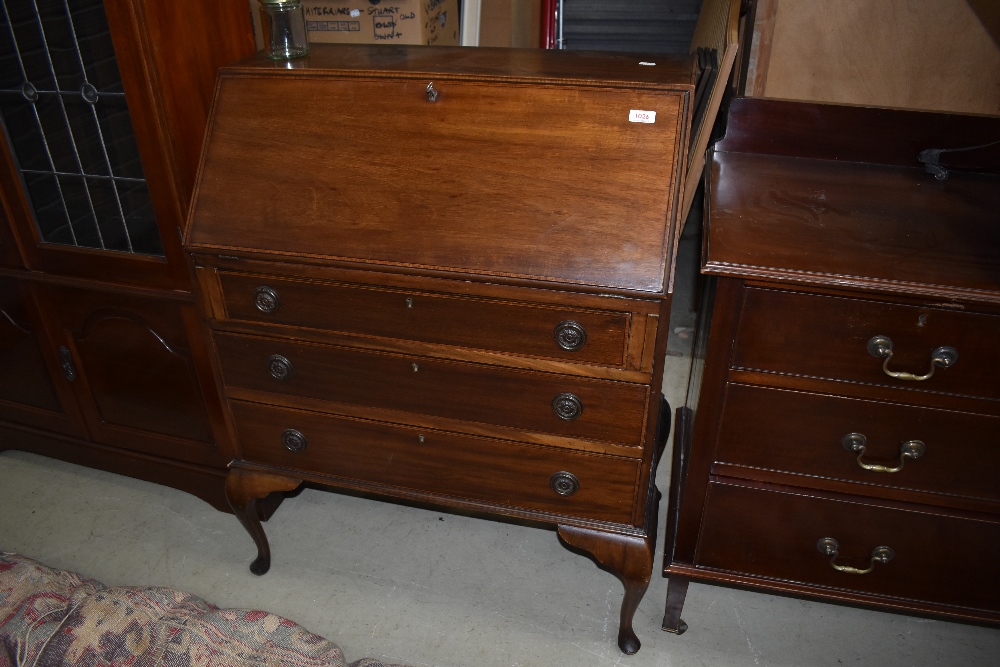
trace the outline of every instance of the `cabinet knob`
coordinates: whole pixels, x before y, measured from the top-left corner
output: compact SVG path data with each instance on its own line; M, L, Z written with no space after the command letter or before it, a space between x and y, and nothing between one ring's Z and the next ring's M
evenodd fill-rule
M65 346L60 346L58 349L61 361L61 367L64 375L69 382L74 382L77 378L77 373L70 350Z
M554 413L557 417L566 421L571 421L575 420L581 416L584 407L582 401L574 393L565 392L557 395L553 400L551 405Z
M876 335L867 342L867 351L873 357L885 359L882 368L885 374L894 378L910 381L922 381L930 379L938 367L946 369L957 363L958 351L952 346L942 346L935 349L931 354L929 371L922 375L918 375L906 372L889 370L888 365L893 355L893 342L886 336Z
M427 84L426 90L427 98L429 102L436 102L439 92L434 86L434 82L432 81Z
M553 332L554 339L560 348L569 351L574 351L578 350L584 346L587 340L587 334L585 328L575 321L564 321L557 324Z
M256 308L261 312L267 314L273 313L279 309L281 304L277 292L272 288L265 286L259 286L254 291L253 295Z
M561 471L553 474L550 478L550 487L558 494L562 496L570 496L574 494L579 490L580 484L578 478L570 472L565 471Z
M307 441L303 433L295 429L290 428L285 430L282 434L282 441L284 445L289 451L296 452L300 452L306 449L307 445Z
M841 564L835 562L839 554L839 542L835 539L830 537L820 538L815 547L822 553L831 557L829 562L832 568L838 571L853 574L866 574L872 572L877 563L887 564L894 556L894 550L887 546L877 546L872 550L868 567L863 569Z
M269 357L268 362L269 371L272 377L282 381L287 379L291 374L293 370L293 366L290 360L280 354L276 354Z
M866 452L866 437L860 433L849 433L843 437L841 443L844 448L853 453L857 453L857 464L863 469L874 472L895 473L902 470L907 459L918 459L926 452L925 442L918 440L909 440L901 444L898 464L891 465L877 464L863 461L863 457Z

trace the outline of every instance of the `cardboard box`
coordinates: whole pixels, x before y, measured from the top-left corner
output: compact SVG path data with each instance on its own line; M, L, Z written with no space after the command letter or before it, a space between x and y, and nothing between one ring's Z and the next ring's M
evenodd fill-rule
M459 17L459 0L356 0L345 2L322 0L303 0L309 42L325 43L412 44L435 45L459 45L460 22Z

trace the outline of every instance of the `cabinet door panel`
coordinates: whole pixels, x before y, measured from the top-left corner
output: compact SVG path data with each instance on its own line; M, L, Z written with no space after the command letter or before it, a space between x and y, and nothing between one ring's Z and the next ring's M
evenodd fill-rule
M3 206L2 202L0 202L0 266L20 268L24 265L12 231L9 220Z
M39 319L31 309L31 295L28 288L11 279L0 278L0 419L71 434L80 434L79 424L69 417L64 406L64 400L72 400L68 387L60 386L61 376L53 380L43 351L48 347ZM61 398L60 391L67 395Z
M81 0L73 3L7 3L0 15L0 56L7 64L0 72L0 89L21 92L0 98L0 189L27 262L32 268L56 274L162 288L187 287L188 277L178 234L189 199L218 66L254 53L252 28L245 0L226 0L178 5L150 0ZM3 241L0 237L0 262L5 262Z
M209 465L222 462L216 447L185 319L185 311L194 308L183 302L119 293L48 287L49 312L72 354L79 378L75 384L94 440L108 444Z

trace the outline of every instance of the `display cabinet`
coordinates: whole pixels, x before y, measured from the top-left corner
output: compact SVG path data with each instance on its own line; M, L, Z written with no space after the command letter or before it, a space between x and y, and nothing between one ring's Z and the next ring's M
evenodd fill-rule
M0 348L10 391L0 395L0 449L25 449L164 483L196 493L221 509L229 509L222 491L225 466L232 457L191 289L191 275L180 246L180 228L187 209L218 67L255 51L249 8L244 0L155 2L151 0L82 0L75 2L4 2L0 14L0 115L4 131L0 141L0 277L3 289Z

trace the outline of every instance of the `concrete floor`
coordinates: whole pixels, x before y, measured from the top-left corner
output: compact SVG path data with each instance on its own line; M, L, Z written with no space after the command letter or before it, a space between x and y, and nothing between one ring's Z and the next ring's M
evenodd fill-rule
M14 450L0 455L0 550L19 552L54 567L70 569L112 585L158 585L186 590L221 606L265 609L285 616L339 643L350 661L367 656L418 666L463 667L715 666L744 665L1000 665L1000 631L692 583L683 614L691 629L681 637L660 631L667 581L659 576L663 544L658 544L653 580L633 623L643 646L636 656L623 656L615 645L622 586L613 576L562 547L553 531L313 490L287 500L267 525L274 565L263 578L247 570L255 551L251 540L234 518L183 492ZM672 406L682 403L689 361L682 337L672 342L664 391ZM678 295L674 325L690 325L687 295ZM667 493L667 464L659 470L658 487Z

